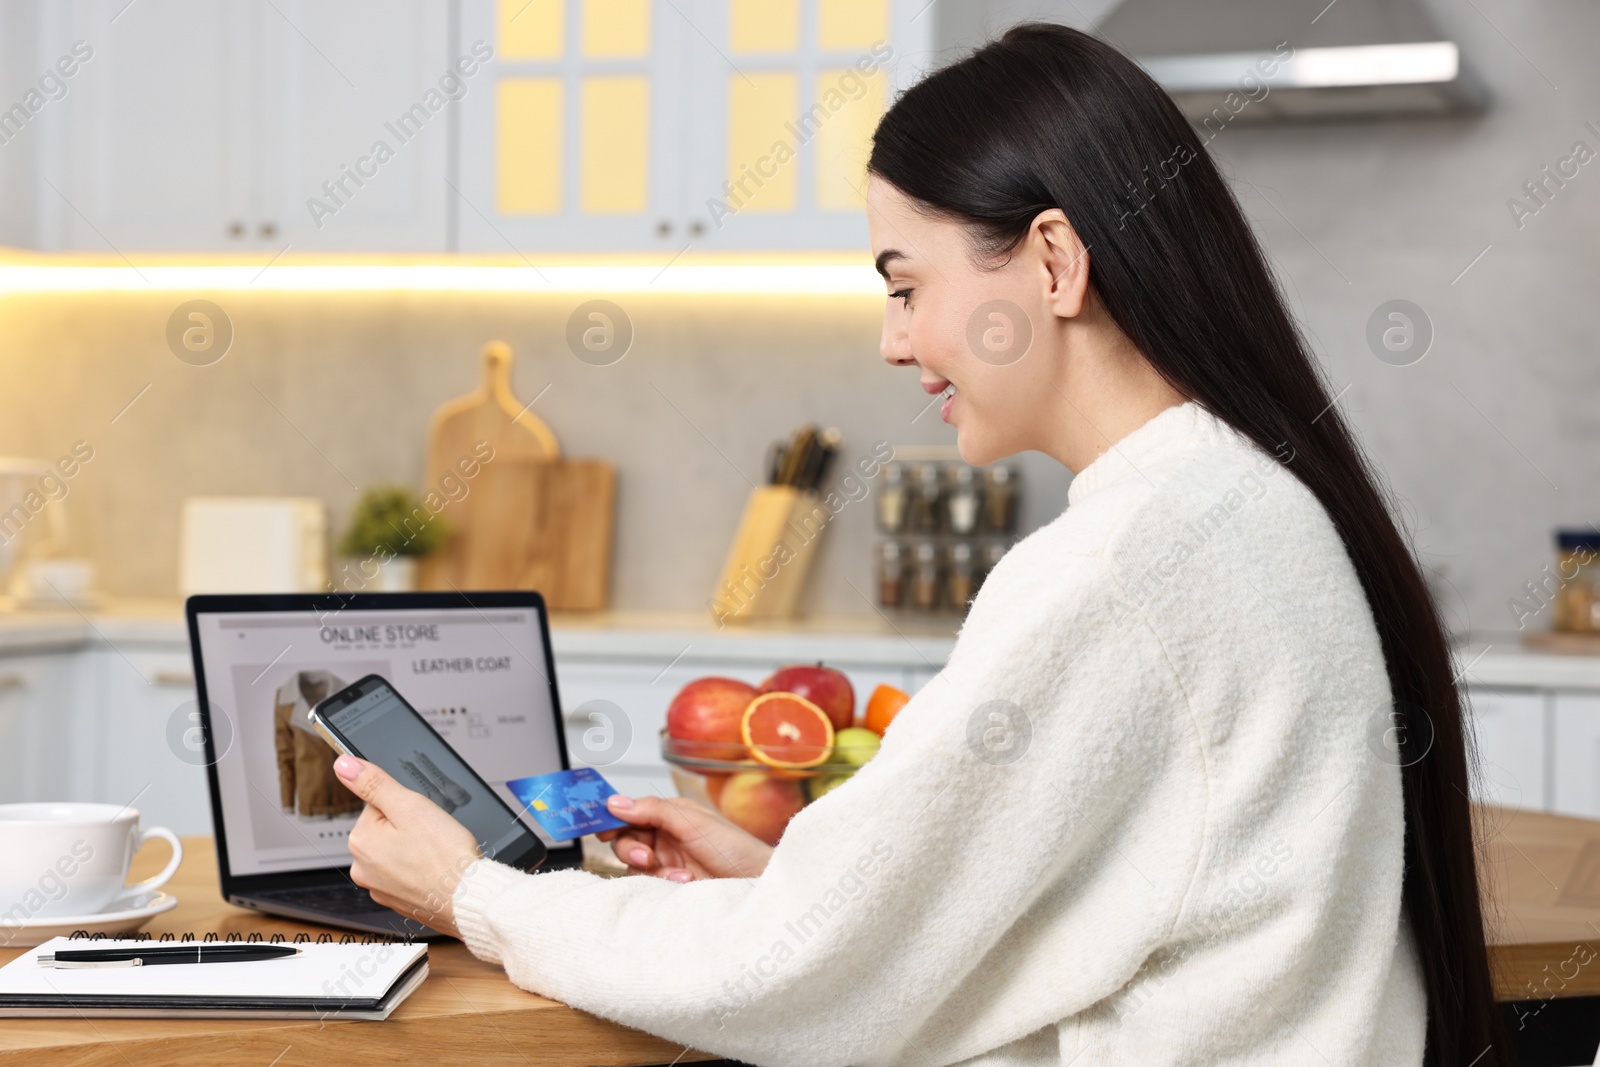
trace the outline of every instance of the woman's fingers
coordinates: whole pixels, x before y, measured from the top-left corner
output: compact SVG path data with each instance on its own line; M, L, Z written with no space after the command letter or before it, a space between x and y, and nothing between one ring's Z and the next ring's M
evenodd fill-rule
M708 815L703 808L693 802L677 798L646 797L630 798L618 794L608 798L608 810L615 816L636 826L658 828L680 841L688 841L703 835L703 830L697 829L684 807L692 808L696 813Z
M654 862L653 834L647 832L642 833L631 829L621 830L612 843L613 850L618 859L629 866L642 869L650 867Z

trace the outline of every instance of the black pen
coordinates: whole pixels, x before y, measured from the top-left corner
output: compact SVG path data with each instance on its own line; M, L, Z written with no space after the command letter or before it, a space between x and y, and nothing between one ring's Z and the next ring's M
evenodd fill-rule
M241 944L190 943L158 945L144 948L65 950L37 957L38 965L60 969L93 968L258 961L286 958L300 954L300 949L286 945L245 943Z

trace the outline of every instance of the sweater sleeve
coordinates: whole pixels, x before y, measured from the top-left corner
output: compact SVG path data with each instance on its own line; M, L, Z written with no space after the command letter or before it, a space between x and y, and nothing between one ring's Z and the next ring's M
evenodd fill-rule
M761 1064L951 1063L1015 1041L1099 1002L1126 982L1171 932L1196 869L1206 809L1204 762L1189 710L1158 639L1129 607L1098 556L1051 558L1018 546L984 586L946 667L900 712L876 756L859 773L795 816L761 876L677 884L645 877L606 879L578 871L528 875L485 860L470 867L455 899L456 920L472 952L504 966L514 983L604 1017L710 1052Z

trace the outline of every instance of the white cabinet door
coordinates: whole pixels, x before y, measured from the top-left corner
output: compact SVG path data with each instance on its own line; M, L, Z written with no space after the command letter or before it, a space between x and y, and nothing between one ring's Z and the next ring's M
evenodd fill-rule
M686 9L697 31L686 44L693 56L685 108L690 118L689 228L696 248L712 250L785 250L865 251L869 243L865 211L866 166L873 130L898 91L914 81L929 55L933 18L918 18L928 7L926 0L727 0Z
M682 86L688 59L684 5L670 0L609 0L605 4L575 0L462 0L460 40L463 51L482 43L495 54L462 100L457 216L462 252L519 253L664 250L670 256L683 246L685 117Z
M244 248L250 245L248 188L251 169L251 39L257 14L254 3L189 0L74 0L44 5L40 61L52 61L80 40L93 52L69 81L69 94L37 115L31 125L62 122L61 150L44 157L37 196L40 208L56 221L40 237L45 246L97 252Z
M167 649L96 648L89 653L99 673L99 711L103 739L102 784L99 799L109 803L128 804L140 810L142 826L163 825L181 834L210 834L212 830L203 754L188 742L198 721L190 717L196 708L191 660L182 646Z
M1600 694L1568 692L1555 692L1552 698L1554 702L1553 727L1553 811L1563 814L1600 819Z
M265 6L256 47L257 151L255 239L276 251L290 246L296 251L444 251L447 240L446 214L453 196L446 182L454 99L489 91L485 72L465 78L451 68L450 4L445 0L275 0Z
M79 695L72 653L71 652L0 656L0 802L90 800L94 797L84 792L90 776L82 766L91 760L84 741L91 735L81 728Z
M1472 783L1472 799L1504 806L1546 811L1549 804L1547 773L1547 696L1538 692L1508 692L1473 687L1467 694L1478 753L1477 774Z

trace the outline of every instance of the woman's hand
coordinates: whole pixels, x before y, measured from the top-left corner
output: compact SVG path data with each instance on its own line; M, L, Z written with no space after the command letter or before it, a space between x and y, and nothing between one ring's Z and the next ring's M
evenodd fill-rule
M609 813L633 825L599 833L599 840L611 842L617 857L635 871L680 882L709 878L756 877L765 869L773 849L720 814L685 798L646 797L631 798L618 794L608 798Z
M400 784L378 766L350 756L340 756L333 765L340 780L367 804L349 836L348 845L353 858L351 878L358 885L370 890L374 901L447 934L460 937L453 918L453 895L463 873L481 854L471 832L426 797Z

